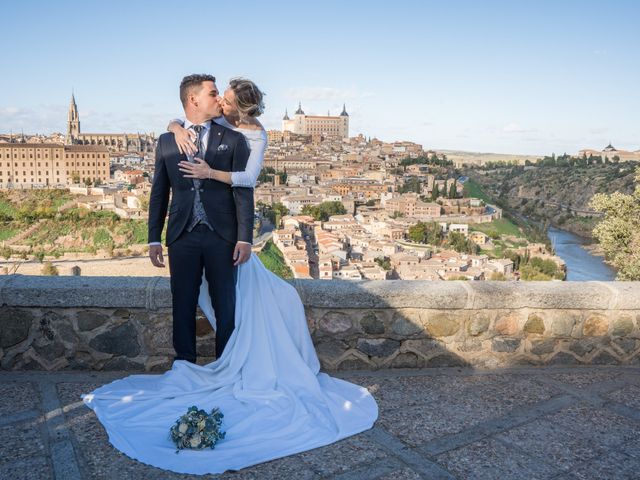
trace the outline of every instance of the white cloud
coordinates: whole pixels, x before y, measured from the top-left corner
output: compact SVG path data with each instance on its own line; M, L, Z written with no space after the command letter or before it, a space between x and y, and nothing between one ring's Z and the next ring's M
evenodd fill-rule
M35 108L8 106L0 106L0 132L6 133L13 131L14 133L22 131L29 134L38 133L50 133L54 131L62 131L66 126L66 107L62 105L40 105Z

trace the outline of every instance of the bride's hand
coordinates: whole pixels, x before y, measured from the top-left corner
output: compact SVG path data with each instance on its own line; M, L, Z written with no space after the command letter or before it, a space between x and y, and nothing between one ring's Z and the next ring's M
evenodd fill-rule
M191 163L187 161L182 161L178 163L179 170L185 174L184 177L189 178L210 179L211 177L212 170L209 166L205 161L197 157L193 159L195 163Z
M196 134L193 130L186 129L177 123L171 122L168 128L170 132L174 133L175 140L179 150L181 154L192 155L196 153L196 147L194 142L196 138Z

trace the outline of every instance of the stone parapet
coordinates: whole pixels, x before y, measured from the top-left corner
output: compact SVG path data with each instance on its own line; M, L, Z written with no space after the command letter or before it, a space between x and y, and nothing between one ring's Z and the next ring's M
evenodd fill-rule
M292 280L305 306L309 328L324 370L459 366L490 368L517 365L569 364L640 364L640 282L481 282L375 281L363 282ZM169 367L172 359L171 294L168 278L159 277L50 277L11 275L0 278L0 369L22 369L163 370ZM198 353L204 363L214 359L214 333L206 319L201 316L197 319Z

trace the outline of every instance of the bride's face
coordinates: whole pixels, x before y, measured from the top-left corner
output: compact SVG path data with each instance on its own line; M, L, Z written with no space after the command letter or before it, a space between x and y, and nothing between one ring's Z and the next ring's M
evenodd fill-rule
M221 105L224 116L233 116L238 114L236 99L235 93L229 88L225 90L225 91L223 96L221 100Z

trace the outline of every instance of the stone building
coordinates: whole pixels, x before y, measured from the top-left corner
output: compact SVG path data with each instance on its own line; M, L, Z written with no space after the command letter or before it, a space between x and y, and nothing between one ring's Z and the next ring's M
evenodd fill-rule
M332 115L320 116L306 115L301 107L301 102L292 119L288 115L286 111L282 121L282 132L286 131L298 134L313 135L320 136L326 138L349 138L349 116L346 110L346 105L343 105L343 109L339 116L330 116Z
M105 146L91 145L68 145L48 143L0 143L0 188L15 188L57 186L65 186L86 181L97 183L109 179L109 152Z

